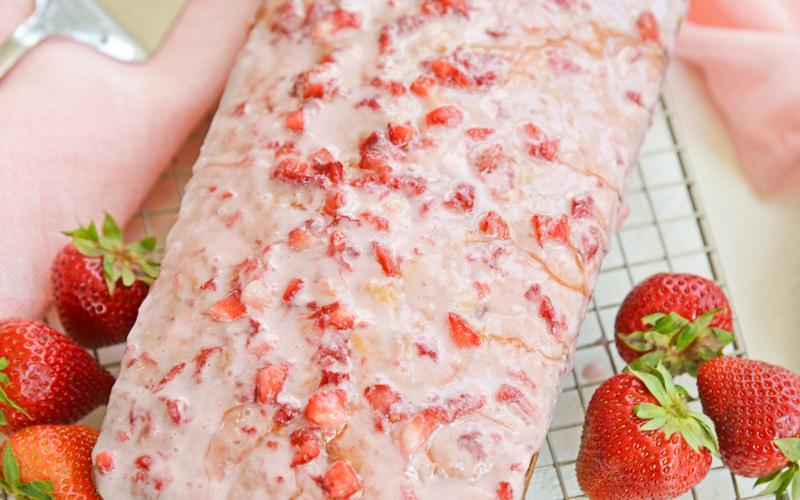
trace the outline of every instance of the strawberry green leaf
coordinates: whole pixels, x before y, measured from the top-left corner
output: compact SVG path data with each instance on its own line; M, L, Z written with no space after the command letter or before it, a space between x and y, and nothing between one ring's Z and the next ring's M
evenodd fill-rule
M629 364L626 369L630 368L631 370L642 371L646 371L648 367L657 365L663 361L664 357L664 351L657 350L644 354Z
M796 462L800 461L800 438L794 437L789 438L779 439L774 440L775 445L779 448L790 462Z
M152 278L157 278L159 274L160 268L160 264L156 262L147 260L149 261L140 261L138 264L140 269L148 276Z
M791 496L792 500L797 500L800 496L800 474L795 474L793 481L791 493Z
M772 480L765 490L759 492L759 495L763 495L775 493L776 497L780 497L786 490L790 486L792 481L798 470L798 465L795 463L779 472Z
M641 428L641 430L648 431L662 429L668 439L675 431L664 427L669 421L668 416L664 416L655 418L645 423Z
M682 350L689 346L693 342L697 336L699 332L699 327L693 323L689 323L682 329L677 342L676 347L678 350Z
M147 254L153 252L155 248L156 244L156 240L154 236L150 236L145 238L130 245L129 246L131 250L137 253L143 254Z
M782 471L783 470L779 470L767 476L759 478L755 481L754 486L759 486L763 484L771 483Z
M92 221L88 227L87 230L89 235L89 239L93 241L98 242L99 240L99 235L96 228L95 223Z
M655 325L662 319L666 317L666 315L662 313L655 313L648 316L646 316L641 319L642 323L646 325L648 324Z
M0 490L6 491L6 492L10 490L11 489L9 484L1 477L0 478Z
M119 276L117 276L118 271L114 268L112 264L111 259L107 253L103 257L104 278L110 294L113 295L115 284Z
M635 371L631 371L634 375L642 381L650 392L658 401L662 406L666 407L669 403L671 398L669 398L663 385L657 377L651 374Z
M132 285L136 281L136 277L131 269L130 264L124 264L121 270L121 276L123 281L123 285L127 287Z
M19 476L20 472L17 460L10 444L7 442L2 456L3 468L3 475L12 490L19 484Z
M97 244L87 239L80 238L78 237L74 237L72 242L76 249L82 254L89 257L94 257L102 255L103 253L102 249L97 246Z
M6 357L0 358L0 383L4 387L0 387L0 401L10 407L19 411L25 415L28 416L27 412L23 409L14 401L9 398L5 391L5 387L11 382L7 374L1 372L2 371L9 367ZM0 425L7 425L8 421L4 411L0 408Z
M109 241L117 243L121 245L123 242L122 233L119 227L113 218L106 212L103 227L103 237L109 240Z
M633 409L636 416L643 419L653 419L667 416L668 412L664 407L650 403L638 405Z
M51 483L48 481L37 481L35 482L31 482L19 485L18 490L21 493L32 499L39 500L53 500L54 497L46 491L54 492ZM45 491L39 484L44 483L50 489Z

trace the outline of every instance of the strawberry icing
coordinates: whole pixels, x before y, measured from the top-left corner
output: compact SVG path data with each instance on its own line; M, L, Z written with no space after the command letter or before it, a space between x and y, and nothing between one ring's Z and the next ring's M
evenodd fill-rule
M265 498L292 499L355 498L405 500L522 498L531 457L541 448L563 380L572 368L576 336L621 207L629 175L658 97L670 49L685 5L680 0L350 0L310 3L268 0L239 58L184 197L178 221L168 237L162 271L143 306L128 345L94 453L96 483L104 498L192 500Z

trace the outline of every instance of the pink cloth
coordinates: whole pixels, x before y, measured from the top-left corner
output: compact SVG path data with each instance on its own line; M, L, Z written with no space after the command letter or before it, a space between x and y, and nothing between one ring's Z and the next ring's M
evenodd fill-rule
M682 28L676 51L678 57L697 66L704 74L710 93L724 116L736 146L739 161L745 174L763 195L776 191L791 178L796 178L800 165L800 0L693 0L687 24Z
M41 317L50 302L49 270L54 255L70 240L59 232L93 220L100 222L106 210L121 222L128 221L165 166L209 107L218 99L236 55L244 41L260 0L190 0L162 46L147 63L135 65L118 62L70 40L49 39L28 53L0 82L0 287L0 319L10 316ZM0 42L33 11L33 0L4 0L0 2Z

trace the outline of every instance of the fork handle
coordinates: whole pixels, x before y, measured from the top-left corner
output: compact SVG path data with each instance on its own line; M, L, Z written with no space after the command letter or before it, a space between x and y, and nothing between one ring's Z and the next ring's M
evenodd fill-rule
M40 13L36 12L24 22L15 30L11 36L0 48L0 78L31 48L43 40L48 35L39 27Z

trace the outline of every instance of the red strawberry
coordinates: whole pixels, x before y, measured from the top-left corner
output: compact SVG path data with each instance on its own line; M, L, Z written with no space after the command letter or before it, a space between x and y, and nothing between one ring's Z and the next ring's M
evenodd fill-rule
M62 249L53 263L51 278L54 301L66 333L85 348L94 348L124 342L137 318L138 310L159 270L159 264L148 257L155 248L155 237L147 237L129 246L123 245L122 234L112 217L106 214L103 229L103 236L99 236L94 224L64 234L73 237L73 242Z
M333 497L343 499L348 498L361 490L360 482L355 472L350 464L347 460L339 460L332 465L323 475L323 482L327 490Z
M311 396L306 411L306 418L311 422L325 429L335 429L345 422L348 416L347 395L341 388L336 390L317 393Z
M76 422L97 407L107 402L114 382L114 377L100 366L86 351L60 333L39 322L20 319L0 320L0 351L7 356L0 359L0 382L5 388L0 387L0 434L8 435L29 426L44 424L67 424Z
M708 472L717 446L712 423L706 416L689 411L687 404L666 368L661 365L650 373L633 371L612 377L596 390L588 406L576 467L579 486L590 500L667 500L680 496L702 481Z
M700 366L708 360L720 356L723 348L732 341L732 322L729 304L722 290L713 282L702 277L686 274L661 273L652 276L633 288L622 303L616 318L616 346L622 358L629 363L641 357L641 366L647 364L654 365L661 360L674 376L686 372L695 376Z
M33 498L45 500L102 500L94 484L92 477L92 449L97 439L99 431L94 428L82 426L43 425L27 428L11 436L3 445L3 481L0 485L7 491L18 498Z
M482 340L479 334L460 316L454 313L449 313L448 318L450 333L455 344L462 350L476 347L481 345Z
M800 455L800 376L786 369L760 361L731 357L721 357L709 361L700 368L697 375L698 388L704 411L714 423L718 433L722 461L735 473L747 477L766 477L764 482L777 479L777 487L759 494L778 492L778 498L796 475L798 468L796 463ZM794 483L800 492L800 477ZM789 467L781 471L789 462L793 462Z

